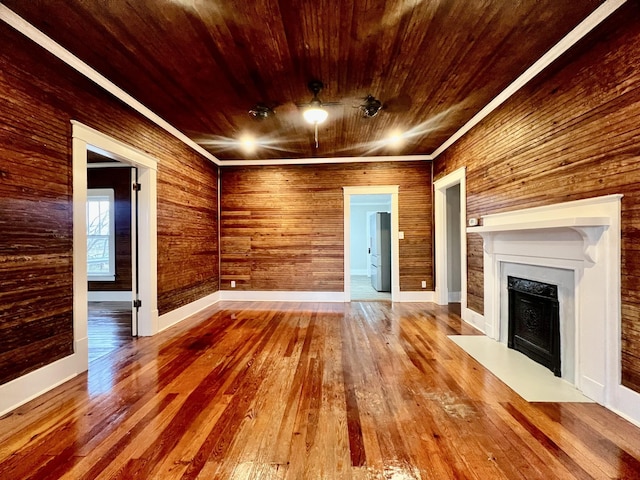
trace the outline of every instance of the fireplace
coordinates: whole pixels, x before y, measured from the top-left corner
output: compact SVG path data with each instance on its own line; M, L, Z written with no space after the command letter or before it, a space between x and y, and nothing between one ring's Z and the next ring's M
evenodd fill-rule
M560 332L558 290L558 286L532 280L508 276L508 347L519 351L538 363L550 369L556 377L561 377Z
M499 342L509 344L509 277L530 280L557 287L558 324L559 338L545 339L552 358L559 349L560 361L551 360L551 369L591 399L604 404L630 405L635 397L619 386L620 351L620 194L482 216L482 226L468 228L468 233L478 233L483 237L484 303L484 333ZM517 345L527 343L529 334L520 331L512 342ZM530 314L530 324L540 314Z

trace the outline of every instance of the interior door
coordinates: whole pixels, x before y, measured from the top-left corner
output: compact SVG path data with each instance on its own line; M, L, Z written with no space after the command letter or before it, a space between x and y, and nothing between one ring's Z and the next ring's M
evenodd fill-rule
M132 303L131 328L132 336L138 337L139 311L141 306L139 294L139 277L138 272L139 268L138 255L138 193L140 190L140 185L138 181L138 168L132 167L131 172L132 176L131 203L131 239L132 243L131 247L132 267Z

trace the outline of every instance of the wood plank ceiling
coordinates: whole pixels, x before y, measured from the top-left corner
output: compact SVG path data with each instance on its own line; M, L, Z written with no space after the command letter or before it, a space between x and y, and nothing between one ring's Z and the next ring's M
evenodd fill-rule
M436 149L600 4L603 0L564 1L550 0L473 0L279 0L234 1L176 0L45 0L34 2L3 0L4 4L175 126L221 160L428 154ZM314 78L325 83L319 99L340 104L327 107L330 118L319 127L319 147L315 148L312 127L303 121L298 104L308 102L312 96L306 84ZM369 93L382 101L383 109L375 118L365 118L358 107ZM248 111L259 102L274 109L275 115L260 122L250 117ZM240 138L249 133L262 144L250 155L238 147ZM405 133L405 143L394 149L384 141L394 131Z

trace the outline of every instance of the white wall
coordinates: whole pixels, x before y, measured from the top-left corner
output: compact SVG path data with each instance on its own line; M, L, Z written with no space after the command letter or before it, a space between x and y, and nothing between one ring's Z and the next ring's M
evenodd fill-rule
M448 290L452 293L457 293L461 292L461 255L460 232L460 184L451 187L446 190L446 217L447 239L447 270Z
M389 203L382 203L384 204L351 205L351 219L350 230L351 234L350 245L350 266L352 275L367 275L367 268L368 260L367 251L368 247L367 228L367 213L381 211L386 212L390 211Z

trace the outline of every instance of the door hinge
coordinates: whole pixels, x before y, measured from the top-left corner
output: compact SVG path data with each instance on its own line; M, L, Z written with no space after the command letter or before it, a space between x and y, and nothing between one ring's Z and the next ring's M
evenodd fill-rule
M141 184L139 183L133 183L133 191L141 191Z
M141 300L137 299L136 299L134 300L133 301L133 307L135 308L139 308L143 305L142 304Z

